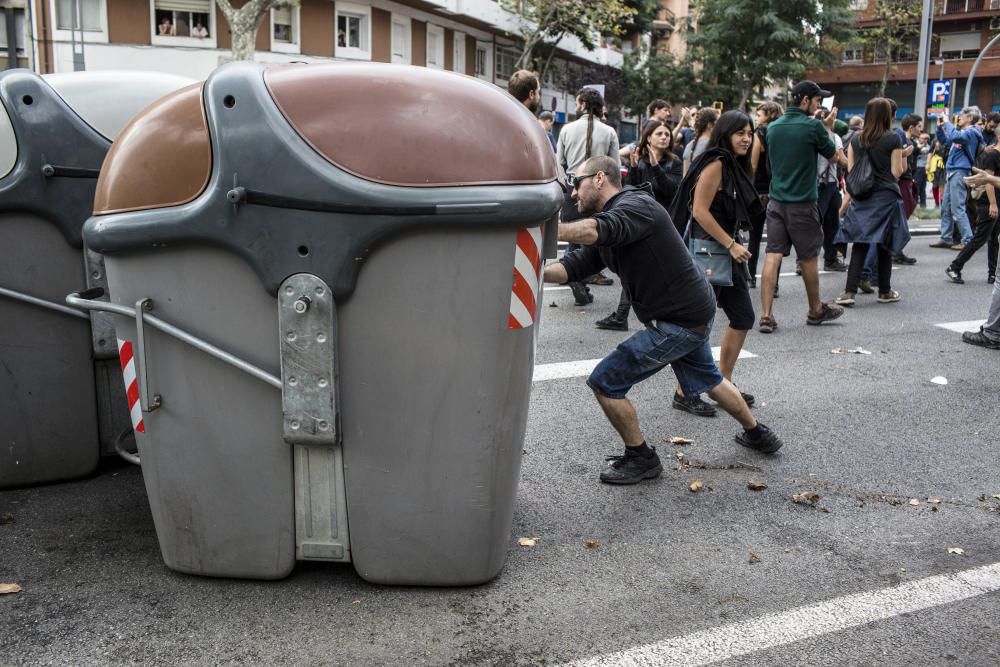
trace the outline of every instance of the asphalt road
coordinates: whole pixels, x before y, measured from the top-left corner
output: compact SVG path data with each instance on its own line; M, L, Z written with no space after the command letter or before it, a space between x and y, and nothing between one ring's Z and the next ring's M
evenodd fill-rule
M590 664L863 665L1000 665L1000 596L994 564L1000 562L1000 450L998 406L1000 352L974 348L935 324L983 319L989 299L984 251L966 267L966 286L947 284L943 271L953 252L928 249L928 237L916 237L908 250L920 263L894 271L893 286L905 296L899 304L880 305L866 295L837 322L808 328L802 281L784 276L775 314L781 325L776 334L750 333L735 381L758 398L757 416L781 435L786 446L772 458L742 449L731 440L738 427L729 417L697 418L669 408L674 377L666 370L631 393L649 442L657 446L666 465L661 478L623 489L596 481L604 457L620 447L580 376L534 383L519 492L506 567L496 580L480 587L449 589L379 587L364 583L350 567L303 563L285 581L269 582L210 579L173 573L162 564L139 469L109 460L92 479L0 493L0 582L18 582L24 592L0 596L0 665L125 664L550 665L598 658ZM567 290L545 291L536 364L600 358L628 334L595 330L593 322L614 309L618 286L594 288L595 304L576 309ZM821 276L823 296L832 300L843 288L844 273ZM794 503L792 495L818 493L816 505ZM980 578L970 593L960 582L963 571ZM518 547L517 537L540 537L535 547ZM676 435L695 441L681 447L666 442ZM720 313L712 340L718 341L725 319ZM748 481L764 482L768 488L751 492ZM861 347L872 354L831 353ZM688 487L699 478L705 486L695 494Z

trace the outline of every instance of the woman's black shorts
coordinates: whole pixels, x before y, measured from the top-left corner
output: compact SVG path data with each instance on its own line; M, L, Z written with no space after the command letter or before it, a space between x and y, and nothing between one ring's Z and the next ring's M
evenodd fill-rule
M729 326L735 330L746 331L753 329L756 320L749 289L747 264L739 264L733 261L733 286L716 286L715 291L717 302L717 306L723 310L729 321Z

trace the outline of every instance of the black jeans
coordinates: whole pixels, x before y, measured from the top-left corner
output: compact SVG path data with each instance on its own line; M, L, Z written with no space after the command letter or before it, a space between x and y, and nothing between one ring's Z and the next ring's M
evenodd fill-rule
M866 243L853 243L845 290L851 293L857 293L865 260L868 253L870 244ZM892 270L891 252L879 244L876 249L877 261L877 270L879 285L879 293L887 293L891 291L890 283Z
M751 278L755 279L757 272L758 260L761 253L761 244L766 222L762 219L752 225L749 234L749 243L747 247L752 254L748 261L748 267ZM759 195L765 207L767 203L767 195Z
M818 199L818 207L822 222L824 238L823 242L824 252L824 263L829 265L836 262L838 251L846 257L847 251L847 244L835 244L834 239L840 225L839 210L842 203L842 196L836 184L830 183L819 184Z
M927 180L926 171L922 168L917 168L914 180L917 187L917 199L920 207L925 208L927 204L926 199L926 190Z
M969 260L983 245L987 245L988 276L996 276L998 254L1000 250L1000 221L996 218L990 218L988 212L988 205L980 205L978 201L975 206L977 216L972 239L953 261L950 268L959 273Z

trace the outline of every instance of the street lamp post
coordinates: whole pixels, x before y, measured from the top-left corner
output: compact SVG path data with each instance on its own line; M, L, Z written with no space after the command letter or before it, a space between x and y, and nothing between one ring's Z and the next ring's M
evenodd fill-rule
M914 112L922 116L926 113L927 105L930 46L932 33L934 0L924 0L921 20L920 45L918 59L916 88L915 93Z

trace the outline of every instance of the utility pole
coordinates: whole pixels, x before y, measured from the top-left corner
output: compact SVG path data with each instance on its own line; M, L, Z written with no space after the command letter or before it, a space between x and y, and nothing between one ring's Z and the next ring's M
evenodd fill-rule
M83 16L81 4L81 0L72 0L71 46L73 61L73 71L82 71L86 69L84 47L84 35ZM79 31L79 41L77 38L77 31Z
M924 117L927 112L927 100L929 69L929 61L932 33L934 0L924 0L921 20L920 45L918 59L914 108L914 112Z

